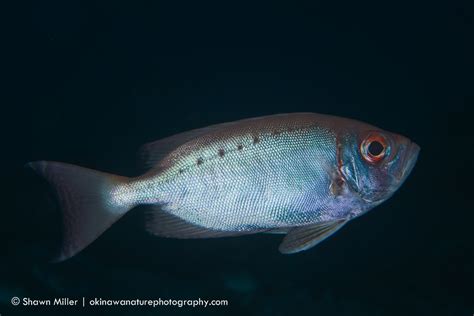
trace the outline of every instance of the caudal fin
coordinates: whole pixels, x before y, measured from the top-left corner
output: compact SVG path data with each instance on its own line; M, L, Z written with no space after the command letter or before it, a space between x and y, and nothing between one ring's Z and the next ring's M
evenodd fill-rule
M63 238L59 255L54 261L61 261L73 256L90 244L134 205L130 203L121 202L113 198L115 190L127 181L127 178L88 169L64 163L56 162L39 161L26 164L50 183L56 194L62 212L63 232Z

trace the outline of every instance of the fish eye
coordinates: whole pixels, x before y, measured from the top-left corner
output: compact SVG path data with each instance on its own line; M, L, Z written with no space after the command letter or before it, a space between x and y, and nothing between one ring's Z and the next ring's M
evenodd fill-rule
M363 157L367 162L371 163L375 163L379 162L385 158L387 153L387 147L388 145L385 137L378 133L376 134L371 134L361 143L360 150Z
M368 153L373 156L377 156L381 154L384 150L384 145L379 142L380 141L375 140L370 143L368 147Z

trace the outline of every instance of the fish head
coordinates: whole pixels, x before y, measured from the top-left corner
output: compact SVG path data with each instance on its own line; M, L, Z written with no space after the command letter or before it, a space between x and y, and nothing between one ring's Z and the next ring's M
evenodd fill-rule
M409 139L403 136L385 131L372 126L360 123L360 125L353 126L353 129L346 130L340 139L339 170L351 190L359 195L366 204L373 207L381 203L391 197L404 182L412 170L416 162L420 149L420 147Z

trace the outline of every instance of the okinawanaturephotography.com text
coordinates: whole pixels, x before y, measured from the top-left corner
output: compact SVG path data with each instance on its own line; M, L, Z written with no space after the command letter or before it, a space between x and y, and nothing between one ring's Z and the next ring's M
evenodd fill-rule
M97 297L91 298L82 297L80 298L64 298L38 299L27 297L13 297L10 303L14 306L34 307L37 306L59 306L100 307L118 307L122 306L127 307L131 306L144 307L176 307L180 308L185 307L204 307L202 308L211 307L228 306L229 304L228 300L224 299L204 299L200 298L194 299L175 299L167 298L145 299L133 298L135 299L110 299Z

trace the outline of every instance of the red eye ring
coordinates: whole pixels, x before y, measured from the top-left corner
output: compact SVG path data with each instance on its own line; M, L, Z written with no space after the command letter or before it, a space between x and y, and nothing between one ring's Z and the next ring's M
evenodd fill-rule
M364 159L368 162L373 164L377 163L381 161L386 157L388 144L384 136L378 133L374 133L366 137L362 142L360 146L360 151Z

